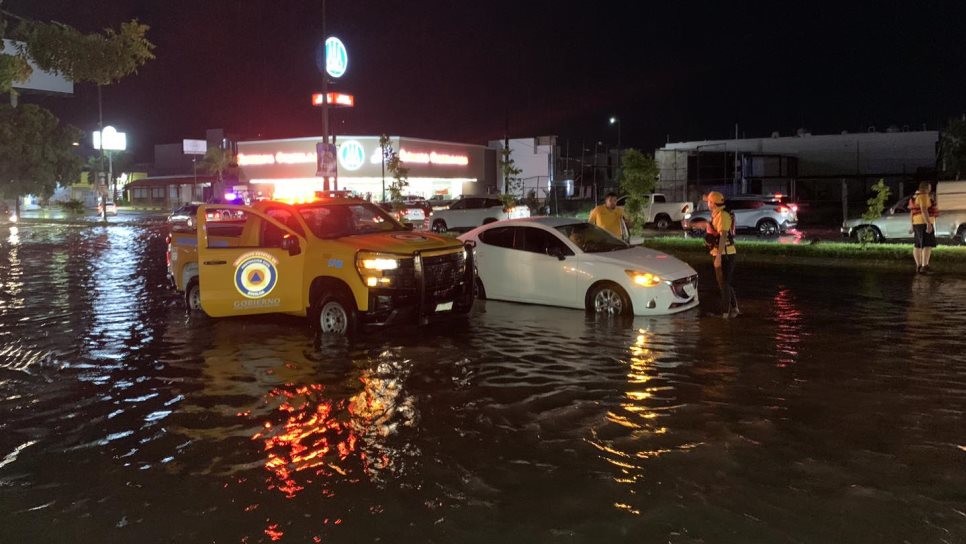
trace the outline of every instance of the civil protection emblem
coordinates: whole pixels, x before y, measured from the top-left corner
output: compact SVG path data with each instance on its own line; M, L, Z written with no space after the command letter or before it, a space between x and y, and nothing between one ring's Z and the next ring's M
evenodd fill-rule
M274 288L278 281L277 260L274 256L259 251L242 254L235 262L235 271L234 280L236 288L241 295L247 298L254 299L261 298L269 294Z

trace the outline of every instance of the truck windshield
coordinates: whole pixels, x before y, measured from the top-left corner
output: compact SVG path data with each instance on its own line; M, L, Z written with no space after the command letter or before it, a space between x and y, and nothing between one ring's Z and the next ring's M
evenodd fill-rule
M402 231L408 230L379 208L369 203L360 203L356 204L318 204L299 207L299 212L309 228L318 238L328 239L354 235L385 232Z
M597 253L621 250L630 247L626 243L608 232L594 225L587 223L574 223L576 224L563 225L555 228L560 232L578 247L586 253Z

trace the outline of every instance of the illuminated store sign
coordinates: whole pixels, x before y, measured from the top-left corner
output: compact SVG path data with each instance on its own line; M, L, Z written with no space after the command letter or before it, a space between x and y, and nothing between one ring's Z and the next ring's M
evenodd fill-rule
M279 151L274 153L238 153L236 162L241 166L316 164L317 154L313 152L285 152ZM340 166L348 171L355 171L360 169L367 161L371 164L378 165L382 161L381 150L378 145L368 154L364 145L359 140L345 140L338 145L338 161ZM404 148L399 150L399 158L405 164L439 166L453 166L464 167L469 165L469 156L464 154L443 153L435 151L410 151Z
M326 103L325 97L327 97L328 104L336 106L354 107L354 95L344 93L330 92L323 95L322 93L314 93L312 96L312 106L320 106Z
M466 166L469 162L469 156L440 153L434 151L428 152L410 152L405 149L401 149L399 153L400 160L404 163L423 164L450 165Z

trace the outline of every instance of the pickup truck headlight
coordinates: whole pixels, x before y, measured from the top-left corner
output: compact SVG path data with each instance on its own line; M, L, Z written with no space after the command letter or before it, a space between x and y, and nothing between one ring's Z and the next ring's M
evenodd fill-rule
M371 252L358 252L356 260L356 267L364 283L369 287L389 287L392 283L391 272L399 268L399 261L402 257L390 254L386 254Z
M653 287L661 284L662 282L661 278L655 274L631 270L625 270L625 271L635 285L646 287Z

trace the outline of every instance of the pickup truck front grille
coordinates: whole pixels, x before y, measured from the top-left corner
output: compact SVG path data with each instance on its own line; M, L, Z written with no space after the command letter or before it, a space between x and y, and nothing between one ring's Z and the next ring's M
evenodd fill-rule
M427 296L433 300L451 300L455 295L460 284L460 276L463 272L464 256L462 251L423 258L423 277Z

